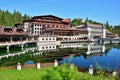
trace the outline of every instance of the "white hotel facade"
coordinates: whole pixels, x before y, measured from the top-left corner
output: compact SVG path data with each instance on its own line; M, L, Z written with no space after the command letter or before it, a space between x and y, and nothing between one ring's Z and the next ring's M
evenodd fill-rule
M88 40L93 41L97 39L98 38L106 38L106 29L105 25L101 24L91 24L87 22L85 24L77 26L77 29L86 29L88 32L87 36L88 34Z
M16 25L17 28L21 28L22 29L26 32L27 32L31 35L36 36L47 35L45 34L49 35L56 36L56 40L58 41L65 42L82 41L95 41L99 38L113 38L117 37L117 36L106 29L105 25L101 24L93 24L86 22L85 24L81 25L78 26L74 28L70 26L70 21L69 19L65 19L51 15L44 15L42 16L35 16L29 20L23 21L23 23L17 24Z

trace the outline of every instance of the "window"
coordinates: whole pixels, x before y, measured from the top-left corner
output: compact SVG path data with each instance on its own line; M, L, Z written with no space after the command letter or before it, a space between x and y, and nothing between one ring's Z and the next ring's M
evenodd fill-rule
M45 26L44 24L43 27Z
M39 32L42 33L42 31Z

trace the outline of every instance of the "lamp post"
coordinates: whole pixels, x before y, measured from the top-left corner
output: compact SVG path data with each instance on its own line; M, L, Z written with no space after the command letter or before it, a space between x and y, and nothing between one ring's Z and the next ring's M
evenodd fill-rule
M21 64L19 62L17 65L17 70L21 70Z
M54 67L57 67L58 66L58 62L56 58L54 62Z
M94 69L92 64L91 66L90 64L89 70L89 74L93 74Z

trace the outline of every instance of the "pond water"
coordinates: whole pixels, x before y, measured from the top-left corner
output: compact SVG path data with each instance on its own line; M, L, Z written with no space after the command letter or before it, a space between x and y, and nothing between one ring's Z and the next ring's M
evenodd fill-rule
M116 69L119 70L120 70L120 49L112 47L109 49L109 50L102 54L97 53L94 55L91 54L91 55L82 56L84 55L75 56L70 56L66 58L62 58L64 59L59 62L63 63L72 63L76 65L77 66L86 67L84 68L89 68L90 65L92 65L97 69L112 70Z
M6 53L6 49L4 47L0 48L0 66L7 66L16 65L19 61L22 64L33 64L37 62L44 62L42 63L48 62L52 62L56 59L60 60L59 61L59 63L72 63L76 65L77 66L79 66L87 68L91 65L95 66L94 67L94 68L99 69L109 70L113 70L115 69L120 70L120 45L118 44L114 44L100 45L96 43L62 43L61 45L45 45L47 46L46 50L45 47L43 49L39 47L43 47L41 46L37 47L36 44L29 44L25 45L24 50L22 51L19 46L13 46L9 49L11 49L9 53ZM48 46L49 46L49 50L48 47ZM51 48L53 49L50 49Z

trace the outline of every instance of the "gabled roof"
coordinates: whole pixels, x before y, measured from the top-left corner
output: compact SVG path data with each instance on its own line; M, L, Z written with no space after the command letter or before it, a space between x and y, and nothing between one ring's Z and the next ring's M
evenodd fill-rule
M77 28L82 28L86 27L97 28L106 28L105 25L101 24L92 24L88 22L85 23L85 24L77 26Z
M92 24L88 22L87 21L84 25L88 27L97 28L104 28L106 27L102 24Z
M57 18L61 20L62 20L64 19L56 16L50 15L42 15L40 16L35 16L31 18L33 19L43 17L52 17Z

